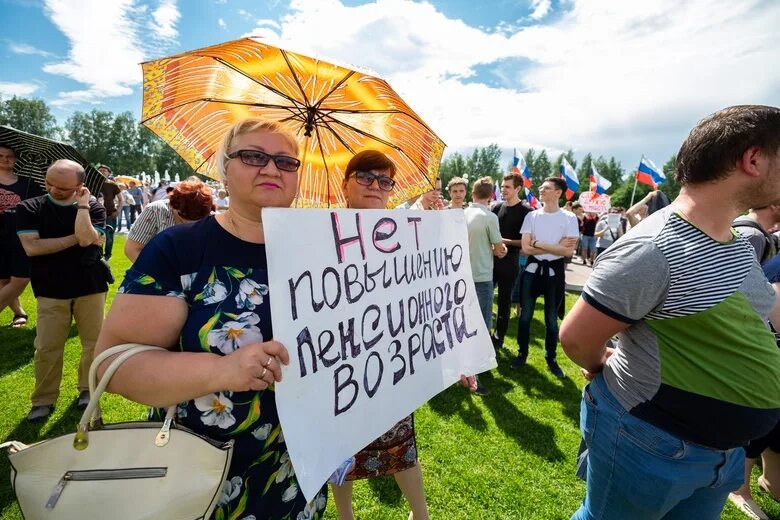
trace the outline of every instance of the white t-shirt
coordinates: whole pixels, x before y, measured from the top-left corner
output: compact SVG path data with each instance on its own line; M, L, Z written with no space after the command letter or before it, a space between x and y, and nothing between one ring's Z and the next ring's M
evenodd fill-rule
M229 197L225 197L224 199L218 198L220 197L215 197L214 199L214 203L215 203L218 209L224 208L225 207L229 207Z
M579 229L577 217L573 213L560 209L553 213L544 212L544 209L538 209L528 214L524 220L521 229L521 234L529 234L533 235L533 239L548 244L557 244L562 238L566 237L579 238ZM563 257L546 253L539 255L534 255L534 257L540 260L556 260Z

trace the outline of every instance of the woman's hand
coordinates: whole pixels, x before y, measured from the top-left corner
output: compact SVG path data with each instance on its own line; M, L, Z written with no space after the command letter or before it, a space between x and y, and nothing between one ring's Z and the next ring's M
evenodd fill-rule
M248 344L219 359L219 372L225 382L224 389L233 391L264 390L272 383L282 381L281 364L287 365L289 361L288 351L281 343L272 340L267 342Z

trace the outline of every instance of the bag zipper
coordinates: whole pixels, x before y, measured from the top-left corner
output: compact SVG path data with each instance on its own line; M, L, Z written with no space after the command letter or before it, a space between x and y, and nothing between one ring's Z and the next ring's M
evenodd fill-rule
M76 470L66 471L54 488L46 504L46 509L53 509L61 495L68 481L93 481L156 478L165 477L167 473L167 467L152 467L148 468L107 469L85 470Z

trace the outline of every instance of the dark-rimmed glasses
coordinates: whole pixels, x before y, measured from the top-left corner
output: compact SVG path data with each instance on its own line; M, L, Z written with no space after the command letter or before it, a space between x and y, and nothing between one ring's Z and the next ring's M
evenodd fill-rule
M380 189L384 191L391 191L394 187L396 183L392 178L384 175L378 175L369 171L356 171L351 174L355 177L356 182L364 186L371 186L376 179L377 182Z
M265 167L272 159L278 170L288 172L296 172L300 166L301 162L296 158L284 155L273 155L257 150L238 150L226 156L231 159L239 158L243 164L256 167Z

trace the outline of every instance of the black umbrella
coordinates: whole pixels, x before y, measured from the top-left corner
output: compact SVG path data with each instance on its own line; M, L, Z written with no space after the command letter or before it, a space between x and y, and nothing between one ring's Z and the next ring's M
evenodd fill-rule
M84 167L86 174L85 184L92 194L96 196L100 192L104 179L103 175L99 172L74 148L70 145L24 132L8 126L0 125L0 145L5 145L13 149L17 158L14 167L14 171L17 175L29 177L44 187L46 170L52 162L61 159L67 159L75 161Z

